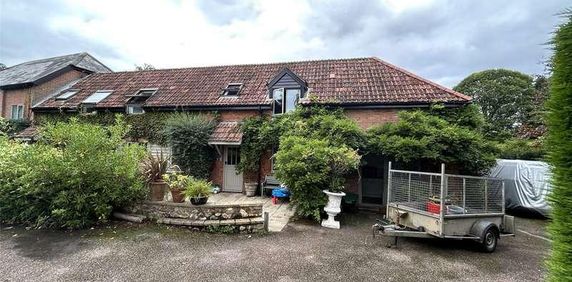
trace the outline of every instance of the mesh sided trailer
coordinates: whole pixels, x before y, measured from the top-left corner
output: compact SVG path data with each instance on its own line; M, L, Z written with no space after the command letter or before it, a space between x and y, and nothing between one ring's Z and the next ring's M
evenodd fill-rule
M495 251L497 240L500 236L513 235L514 227L514 217L504 215L504 182L496 178L446 174L444 163L441 168L441 173L435 173L399 170L392 169L389 162L387 207L385 220L374 225L374 235L376 230L383 235L389 236L453 238L458 239L471 239L489 245L486 251Z

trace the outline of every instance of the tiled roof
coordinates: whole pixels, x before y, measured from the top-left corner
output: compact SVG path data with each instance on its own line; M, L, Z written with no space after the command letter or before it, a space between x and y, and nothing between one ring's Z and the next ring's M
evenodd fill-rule
M99 103L96 107L103 108L123 107L131 94L142 88L158 88L157 92L147 100L145 106L154 107L199 106L223 106L270 105L272 100L268 100L267 83L284 68L288 68L307 83L309 90L309 98L316 102L335 104L385 104L408 103L414 104L438 102L464 103L470 101L469 97L429 81L377 58L358 58L350 59L322 60L265 64L204 67L108 73L94 73L72 86L79 91L76 95L65 101L50 99L35 108L76 108L87 97L98 90L114 90L111 95ZM221 91L230 83L243 83L239 97L221 97Z
M225 121L218 123L210 137L209 144L233 143L240 144L242 137L242 133L240 129L240 124L237 122L232 122Z
M33 126L30 126L12 136L13 138L18 139L31 140L35 140L38 134L38 130L37 127Z
M10 67L0 71L0 87L30 83L33 83L51 74L71 65L80 68L93 72L112 72L109 68L98 61L87 53L78 53L69 55L62 56L38 60L26 62Z

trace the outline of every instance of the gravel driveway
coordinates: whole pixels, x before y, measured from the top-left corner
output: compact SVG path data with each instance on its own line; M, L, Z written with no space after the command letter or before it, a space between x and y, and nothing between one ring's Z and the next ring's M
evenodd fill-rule
M551 244L541 238L520 233L514 238L503 238L494 254L479 253L472 242L419 239L401 239L399 248L386 249L384 239L372 239L370 228L376 216L372 214L362 213L344 217L341 230L325 230L316 224L300 221L289 224L283 232L264 235L233 235L200 233L178 228L150 225L133 225L125 223L116 223L90 230L71 232L36 230L27 230L15 228L0 230L0 280L39 280L46 281L109 280L122 281L126 280L161 281L175 280L242 281L346 280L355 281L478 281L538 281L544 278L543 262ZM517 218L517 228L537 236L544 236L545 221Z

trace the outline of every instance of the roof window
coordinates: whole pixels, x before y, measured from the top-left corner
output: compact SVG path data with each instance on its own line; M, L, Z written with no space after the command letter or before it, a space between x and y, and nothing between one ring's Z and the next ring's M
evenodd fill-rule
M54 99L59 100L66 100L70 98L79 92L77 91L79 90L67 90L59 95Z
M225 96L238 96L239 93L242 88L243 85L240 83L230 83L223 91L222 95Z
M156 88L145 88L138 90L135 94L131 95L127 95L130 97L149 97L156 93L158 89Z
M96 104L98 103L110 95L113 91L111 90L98 90L87 98L81 103L86 104Z

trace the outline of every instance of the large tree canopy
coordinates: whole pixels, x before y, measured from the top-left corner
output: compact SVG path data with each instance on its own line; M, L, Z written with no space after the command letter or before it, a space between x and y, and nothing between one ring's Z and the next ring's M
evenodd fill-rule
M504 132L512 132L516 124L522 124L528 120L533 106L532 99L535 90L532 77L528 75L515 71L503 69L493 69L474 73L469 76L459 83L454 89L457 91L473 97L476 104L480 106L488 125L486 132L489 136L498 136Z
M550 198L552 206L552 221L549 228L553 240L551 257L549 263L550 281L568 281L572 275L572 167L572 8L565 14L567 22L561 26L555 35L554 41L553 74L551 82L551 96L547 104L548 112L548 159L552 166L553 180L553 190Z

